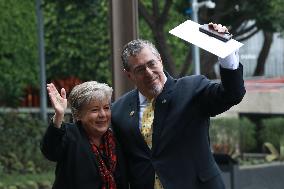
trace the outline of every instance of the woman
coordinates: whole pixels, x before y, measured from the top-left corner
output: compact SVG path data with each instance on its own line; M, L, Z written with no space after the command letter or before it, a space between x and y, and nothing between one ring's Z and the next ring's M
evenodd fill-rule
M112 88L105 84L99 83L95 81L89 81L76 86L72 90L69 96L69 102L74 123L63 123L64 115L67 106L67 102L65 89L61 89L60 95L53 83L47 85L48 92L55 114L42 140L41 149L46 158L57 163L55 174L55 181L53 185L53 189L124 189L128 188L126 176L122 154L110 128L109 127L111 119L111 112L110 108L111 104Z

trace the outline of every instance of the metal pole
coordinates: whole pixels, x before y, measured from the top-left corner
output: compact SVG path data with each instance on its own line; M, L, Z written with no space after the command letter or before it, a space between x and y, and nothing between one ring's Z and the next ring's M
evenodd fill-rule
M195 44L193 47L193 53L194 63L195 73L196 75L200 75L200 54L199 49ZM198 23L198 12L199 6L197 0L192 0L192 20L197 23Z
M124 45L130 41L138 38L138 0L110 0L111 16L111 36L112 56L113 78L114 96L114 100L118 99L122 95L126 92L131 90L134 86L128 79L126 75L123 71L122 64L120 56Z
M43 20L42 9L41 4L42 6L41 0L36 0L36 7L37 21L38 41L39 58L40 68L40 109L41 119L45 122L47 122L47 103L46 84L45 63L45 59L44 40L44 33Z

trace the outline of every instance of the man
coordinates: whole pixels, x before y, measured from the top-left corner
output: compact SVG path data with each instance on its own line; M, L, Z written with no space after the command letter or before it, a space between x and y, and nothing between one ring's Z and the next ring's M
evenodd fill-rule
M211 82L203 76L199 75L189 76L178 79L174 79L166 72L164 72L162 61L160 55L154 46L150 42L142 40L133 40L126 45L122 53L123 64L125 72L130 80L135 84L137 88L124 95L113 104L112 111L112 124L117 137L125 152L127 160L128 166L131 189L156 189L160 188L171 189L225 189L224 184L220 175L220 171L215 162L210 150L208 129L210 116L214 116L223 112L241 101L245 93L244 83L242 77L242 66L238 60L238 55L234 53L225 58L219 60L220 66L221 84ZM150 124L151 126L145 134L144 127L148 127L145 123L144 112L148 111L146 105L148 100L154 109L153 120ZM151 117L151 111L146 113Z

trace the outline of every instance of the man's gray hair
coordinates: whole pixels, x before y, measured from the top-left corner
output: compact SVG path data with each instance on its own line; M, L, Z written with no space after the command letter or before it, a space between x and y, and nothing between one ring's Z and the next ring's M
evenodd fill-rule
M136 39L131 41L127 44L124 46L121 57L123 65L123 68L127 71L131 70L130 69L130 66L128 60L130 56L136 56L140 53L143 48L148 47L152 52L155 56L159 58L160 56L159 52L158 51L154 45L149 41L140 39Z
M108 100L110 104L112 102L111 101L113 89L106 84L104 83L99 83L95 81L90 81L77 85L72 89L68 98L68 101L70 106L73 119L74 122L76 122L84 106L89 103L93 100L99 101Z

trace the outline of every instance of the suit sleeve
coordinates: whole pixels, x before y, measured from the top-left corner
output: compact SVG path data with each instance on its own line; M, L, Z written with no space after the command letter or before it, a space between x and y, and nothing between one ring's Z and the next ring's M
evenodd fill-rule
M209 116L215 116L226 111L236 104L240 103L244 96L246 92L244 85L243 74L243 66L239 63L239 68L235 70L231 70L222 68L220 68L221 79L221 83L216 83L210 82L204 89L201 94L200 103L202 107L201 108L204 113Z

